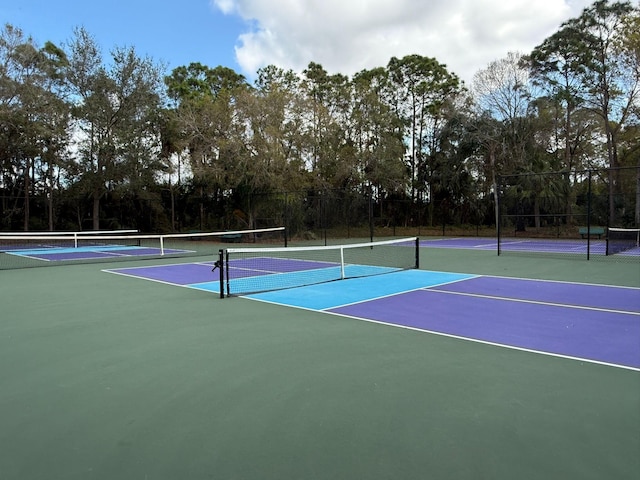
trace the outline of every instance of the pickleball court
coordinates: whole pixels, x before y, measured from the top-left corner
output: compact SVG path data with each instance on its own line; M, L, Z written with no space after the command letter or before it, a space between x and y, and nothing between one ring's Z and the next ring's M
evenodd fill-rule
M0 270L0 379L0 475L3 479L74 478L240 478L251 480L350 478L405 478L510 479L628 480L640 473L640 382L640 271L630 262L553 259L523 255L499 256L489 249L455 246L433 248L434 239L419 240L420 268L416 268L415 241L400 241L382 246L314 249L233 244L189 239L181 248L200 251L192 257L158 255L117 257L94 260L32 260L53 267Z
M331 279L338 266L328 262L278 258L260 258L260 269L253 270L247 259L238 259L231 265L236 285L272 277L292 287L246 295L248 299L316 311L473 341L633 369L640 369L640 289L576 283L556 282L417 270L403 270L365 265L348 265L356 273L366 272L358 278L323 283L325 278ZM115 269L108 272L217 293L221 289L211 262ZM307 282L311 275L318 279L313 285L295 286Z

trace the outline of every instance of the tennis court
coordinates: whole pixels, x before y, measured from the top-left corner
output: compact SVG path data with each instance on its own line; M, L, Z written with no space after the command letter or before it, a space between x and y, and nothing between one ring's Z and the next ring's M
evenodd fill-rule
M61 232L22 232L0 233L0 269L20 268L79 263L95 263L120 260L127 261L141 257L153 258L199 256L216 252L225 241L252 244L264 242L282 242L285 228L275 227L262 229L215 232L198 232L175 234L141 234L136 230Z
M383 276L385 268L360 265L348 266L361 277L338 282L323 283L325 276L332 277L338 266L330 262L261 257L259 270L251 262L241 259L234 262L232 267L241 271L237 282L264 280L265 275L276 275L286 285L298 285L312 275L314 284L248 295L249 299L345 316L353 319L364 320L512 348L640 370L640 289L636 288L485 276L418 270L388 272ZM115 269L108 272L214 292L220 292L220 281L213 280L212 263L201 263Z
M146 256L158 256L162 253L160 248L133 246L111 245L103 245L91 247L53 247L31 248L14 247L6 250L9 254L21 257L46 261L88 260L101 259L107 259L117 257ZM168 249L163 252L169 255L191 253L193 251L177 249Z
M506 238L501 240L500 247L502 252L521 252L576 255L584 256L588 252L593 255L606 255L607 243L604 239L566 239ZM470 249L480 250L497 251L498 243L495 238L465 237L445 237L441 238L432 238L422 241L422 245L426 247L437 248ZM640 248L636 245L615 253L615 255L625 257L640 257Z
M9 479L54 478L168 478L319 479L351 478L636 479L640 471L640 273L634 264L496 256L494 252L470 249L421 249L421 268L220 299L216 258L141 260L130 263L64 265L54 268L0 271L3 319L0 323L0 451L0 477ZM229 280L241 293L248 277L280 278L305 269L280 258L258 275L247 275L247 264L237 264L245 273ZM336 269L327 265L312 265L304 258L307 269Z

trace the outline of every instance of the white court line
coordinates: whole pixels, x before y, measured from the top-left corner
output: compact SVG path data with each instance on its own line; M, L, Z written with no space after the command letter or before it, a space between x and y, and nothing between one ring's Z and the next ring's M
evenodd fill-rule
M534 300L522 299L481 294L475 294L471 293L442 290L432 290L431 287L424 287L423 290L433 293L440 293L485 299L489 299L520 303L524 303L544 306L548 306L584 310L596 311L606 313L624 314L631 315L640 316L640 312L637 312L625 310L618 310L603 308L577 305L557 303Z
M571 360L610 367L640 372L640 368L578 357L543 351L482 340L446 333L392 323L344 314L326 311L322 313L338 316L361 321L425 333L460 340L513 350L536 354L546 356Z
M640 368L622 365L532 349L465 337L457 335L376 320L323 310L293 305L240 295L238 298L252 300L274 305L291 307L306 311L321 313L392 327L477 343L502 348L557 358L567 359L587 363L640 372ZM450 292L439 290L431 290L431 292L474 296L479 297L563 307L636 315L640 314L633 312L612 310L533 301L473 294L466 294L458 292ZM450 284L481 277L489 277L565 284L598 286L620 288L640 291L640 288L589 283L535 279L515 277L474 275L467 278L458 279L431 286L435 287ZM201 289L189 284L183 285L125 273L121 270L162 267L174 265L185 265L183 262L167 265L158 265L147 267L126 267L122 269L114 270L105 269L101 271L133 278L148 280L167 285L183 287L211 293L211 289ZM429 287L420 287L418 288L379 297L386 298L418 290L424 290L429 291ZM364 303L376 299L369 299L330 308L339 308L360 303ZM201 265L211 266L210 264L201 262L194 262Z
M164 280L160 280L152 278L140 276L138 275L130 274L115 270L108 270L106 269L101 271L104 272L131 278L141 279L172 286L185 286L185 285L169 282ZM140 268L145 268L143 267L137 267Z
M365 299L344 304L328 307L326 309L314 310L317 311L325 311L330 309L341 308L349 306L356 305L369 302L401 295L421 290L426 289L448 285L464 281L481 277L480 275L470 277L457 279L427 286L418 287L405 290L375 297L372 297ZM358 280L358 278L348 279L349 280Z

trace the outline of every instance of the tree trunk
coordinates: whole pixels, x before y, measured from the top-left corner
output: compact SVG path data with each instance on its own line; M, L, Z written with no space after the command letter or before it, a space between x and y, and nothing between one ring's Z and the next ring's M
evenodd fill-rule
M31 186L30 167L30 161L28 157L25 160L24 186L24 222L23 226L25 231L29 231L30 211L30 190Z
M53 207L54 197L53 199L54 191L54 180L53 169L50 163L49 167L48 176L49 183L48 188L49 192L48 193L48 227L49 231L54 231L54 211Z
M640 227L640 159L636 171L636 192L635 213L635 227Z
M100 222L99 218L100 210L100 192L96 190L93 194L93 203L92 220L93 224L92 226L93 230L100 230Z
M496 167L495 152L493 147L490 147L488 152L489 156L490 167L491 173L491 178L494 200L494 204L496 227L496 233L499 232L500 221L499 202L499 194L498 190L499 186L497 183L496 171Z
M535 228L538 232L541 227L541 219L540 202L537 193L534 199L534 208Z

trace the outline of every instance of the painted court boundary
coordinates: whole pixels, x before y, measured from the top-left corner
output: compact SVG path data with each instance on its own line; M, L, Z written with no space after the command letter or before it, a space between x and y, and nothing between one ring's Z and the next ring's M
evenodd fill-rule
M244 297L252 300L310 310L513 349L640 371L640 289L631 287L614 287L601 285L472 275L416 270L261 293ZM211 292L219 291L218 281L202 281L213 277L210 263L128 268L104 271L112 273Z

